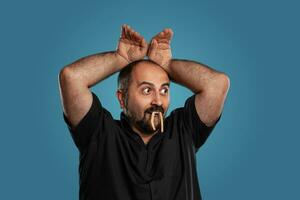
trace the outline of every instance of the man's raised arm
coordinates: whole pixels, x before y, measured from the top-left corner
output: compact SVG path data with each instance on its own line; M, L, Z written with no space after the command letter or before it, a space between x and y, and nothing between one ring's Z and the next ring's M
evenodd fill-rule
M75 128L90 108L92 103L92 95L89 88L120 70L128 64L136 60L141 59L146 55L148 44L142 36L127 25L123 25L121 36L119 40L117 51L105 52L84 57L64 67L59 74L59 85L61 100L63 108L63 111L70 122L73 128Z
M172 59L171 49L170 44L173 33L171 29L165 29L153 37L147 54L149 58L161 66L170 76L171 80L188 88L196 94L195 105L199 118L208 126L212 126L216 121L222 112L225 100L230 86L230 82L228 76L221 72L219 72L205 65L198 62L186 60Z

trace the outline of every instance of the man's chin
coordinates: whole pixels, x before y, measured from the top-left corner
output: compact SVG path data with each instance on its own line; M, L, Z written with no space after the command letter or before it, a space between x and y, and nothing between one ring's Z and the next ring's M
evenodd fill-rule
M157 131L157 129L155 130L154 131L150 125L147 125L147 127L143 126L139 126L138 128L142 134L147 135L152 135L156 133Z
M155 130L153 130L153 128L151 124L151 122L143 122L141 121L137 123L137 127L142 134L147 135L153 135L158 132L159 129L160 131L160 126L159 124L155 126Z
M155 131L153 128L151 120L151 113L145 113L145 114L142 119L138 120L132 120L135 119L131 117L132 121L131 122L135 124L134 126L143 134L148 136L153 135L158 132L161 128L160 121L155 117L156 119L154 121L154 125Z

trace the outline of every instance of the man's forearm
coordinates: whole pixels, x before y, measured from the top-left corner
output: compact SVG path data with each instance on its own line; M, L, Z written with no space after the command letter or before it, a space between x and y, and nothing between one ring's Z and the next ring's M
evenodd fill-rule
M64 73L72 79L80 81L87 86L90 87L118 71L128 64L128 62L118 54L114 51L106 52L95 54L88 56L82 58L68 65L61 70L62 75Z
M168 67L168 68L165 69L168 73L171 79L171 80L188 88L194 92L194 93L198 93L207 90L211 89L213 90L217 88L222 86L223 82L222 81L227 78L226 77L225 73L219 72L203 64L194 61L177 59L172 59Z

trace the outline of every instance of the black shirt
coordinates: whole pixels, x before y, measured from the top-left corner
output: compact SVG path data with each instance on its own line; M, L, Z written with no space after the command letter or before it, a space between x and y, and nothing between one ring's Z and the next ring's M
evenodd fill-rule
M197 114L195 106L195 95L188 98L185 103L184 107L173 110L164 122L164 132L155 134L146 146L140 136L132 130L123 112L120 115L120 120L116 120L111 116L110 112L103 108L97 96L92 92L93 97L93 101L89 110L73 131L71 128L70 123L63 112L64 119L80 154L79 174L80 176L80 188L79 192L80 200L192 200L200 200L201 197L196 168L196 158L195 154L204 143L215 126L207 127L200 119ZM216 122L218 122L222 114L221 114Z

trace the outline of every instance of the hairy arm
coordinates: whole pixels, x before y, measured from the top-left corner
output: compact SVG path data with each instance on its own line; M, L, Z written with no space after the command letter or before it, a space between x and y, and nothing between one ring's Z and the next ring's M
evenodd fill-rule
M70 122L73 128L75 128L88 111L92 103L92 94L89 88L125 67L129 63L142 58L146 55L147 49L147 44L145 39L127 25L122 25L122 33L119 41L117 51L105 52L84 57L66 66L60 71L58 79L59 79L59 87L63 111Z
M63 107L63 111L72 125L72 128L75 128L83 117L88 111L91 106L92 102L92 94L89 88L96 84L107 77L118 71L126 65L126 61L122 58L115 52L105 52L107 53L102 53L88 56L80 59L69 65L68 65L61 70L59 76L59 86L61 99Z
M162 67L170 76L171 80L188 88L196 94L195 105L199 118L208 126L212 126L221 114L230 83L228 76L221 72L219 72L201 63L193 61L176 59L172 59L172 56L170 44L173 36L173 30L167 28L162 31L153 37L147 54L150 59Z
M186 60L172 59L168 67L163 68L169 73L171 80L188 88L193 91L196 95L195 102L196 109L199 117L207 126L212 126L216 121L220 115L223 109L224 104L230 85L230 81L227 75L221 72L219 72L205 65L198 62Z

